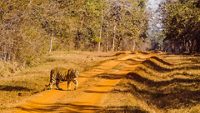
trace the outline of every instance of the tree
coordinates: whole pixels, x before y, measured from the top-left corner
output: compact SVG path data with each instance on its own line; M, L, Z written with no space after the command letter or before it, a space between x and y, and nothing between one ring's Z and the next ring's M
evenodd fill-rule
M185 52L187 53L200 52L199 46L200 44L199 34L200 30L199 28L200 24L200 11L198 5L197 6L198 2L197 0L185 1L180 1L182 0L175 2L167 2L169 3L165 5L165 17L163 21L165 25L165 33L166 37L164 41L165 45L165 50L168 51L172 52L181 53Z
M72 0L74 1L66 0L19 0L21 1L13 0L6 0L0 1L0 34L1 38L0 43L0 59L8 61L17 61L23 64L31 65L31 62L35 59L46 53L56 50L71 50L110 51L127 50L140 49L140 46L144 39L144 35L146 31L147 21L147 16L145 10L145 1L143 0L134 1L130 0L114 0L110 1L106 0Z

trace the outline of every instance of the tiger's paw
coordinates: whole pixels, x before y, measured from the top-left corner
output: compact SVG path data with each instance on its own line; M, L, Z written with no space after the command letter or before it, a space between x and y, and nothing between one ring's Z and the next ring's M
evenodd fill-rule
M64 90L61 88L57 88L57 90Z

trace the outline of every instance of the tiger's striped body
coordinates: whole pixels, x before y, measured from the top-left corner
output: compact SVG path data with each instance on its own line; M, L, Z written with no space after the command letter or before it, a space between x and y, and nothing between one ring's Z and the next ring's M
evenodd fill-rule
M77 79L79 75L79 72L75 69L72 68L68 69L60 67L57 67L53 69L50 71L50 82L48 86L50 86L50 90L51 88L52 90L53 84L56 84L57 89L62 89L59 87L59 83L62 81L67 81L67 89L69 89L70 82L73 82L75 84L75 88L74 89L76 90L78 86L78 82Z

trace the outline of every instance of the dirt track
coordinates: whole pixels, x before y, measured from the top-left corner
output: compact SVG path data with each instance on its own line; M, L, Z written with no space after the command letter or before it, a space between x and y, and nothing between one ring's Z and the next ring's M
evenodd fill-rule
M35 95L31 97L25 102L20 105L16 108L14 112L17 113L38 113L43 112L41 113L53 112L53 113L57 112L61 113L74 112L95 112L100 111L106 107L101 103L105 102L106 95L108 95L120 81L121 80L120 77L124 76L129 72L133 70L137 64L140 64L136 61L142 61L149 57L150 57L150 55L130 54L126 54L124 55L120 55L118 58L111 60L106 61L88 71L81 73L79 79L79 86L78 90L74 91L66 91L66 83L62 83L61 86L63 89L62 91L56 90L45 91L39 94ZM128 65L123 64L123 62L127 60L130 59L135 60L135 64ZM104 78L109 77L111 76L115 77L112 79L106 79ZM119 78L119 79L115 79L115 78ZM73 89L73 84L72 87Z

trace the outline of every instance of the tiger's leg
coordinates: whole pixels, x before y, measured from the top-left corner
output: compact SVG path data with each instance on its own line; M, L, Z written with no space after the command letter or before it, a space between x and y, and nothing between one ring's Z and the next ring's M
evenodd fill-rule
M74 79L73 82L75 85L74 91L75 90L76 90L78 86L78 80L76 79Z
M56 81L56 86L58 90L62 90L61 89L59 86L59 82L61 81L57 80Z
M67 81L67 90L70 90L70 82L72 81Z
M48 86L50 90L52 89L54 84L55 84L54 71L52 70L51 69L50 76L49 86Z
M53 85L52 81L49 85L49 86L50 91L53 87Z
M50 85L50 91L53 87L53 84L55 84L55 81L51 81L53 82L50 82L49 87Z

